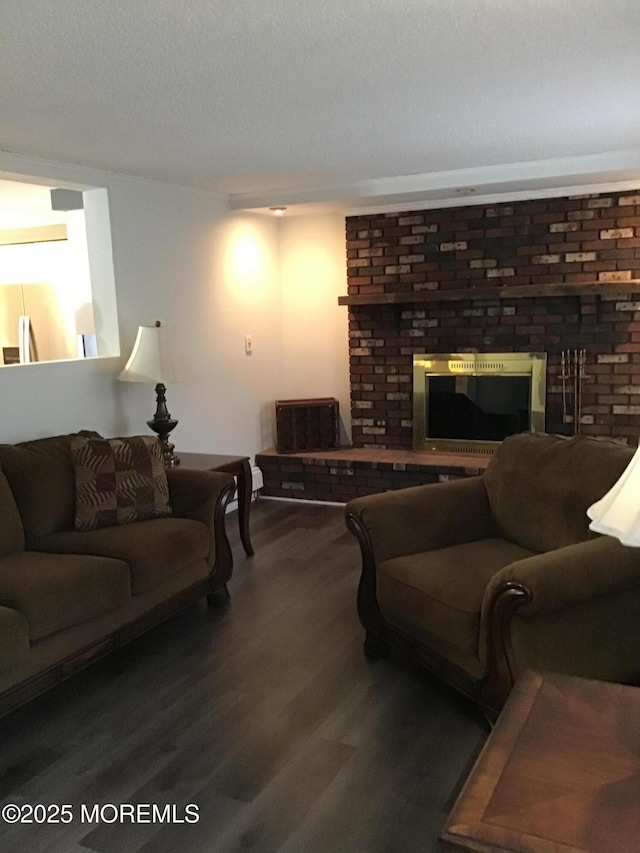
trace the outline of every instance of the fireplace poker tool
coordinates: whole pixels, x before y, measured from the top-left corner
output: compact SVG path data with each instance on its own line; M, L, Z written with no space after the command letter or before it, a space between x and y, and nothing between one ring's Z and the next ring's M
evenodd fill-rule
M573 376L574 392L573 396L574 408L574 417L573 421L574 427L574 434L578 434L580 427L578 414L579 404L579 389L580 385L579 380L579 363L578 350L574 350L573 355Z
M567 378L566 365L566 357L565 350L562 350L561 355L561 368L562 390L563 418L563 425L567 420L567 401L566 382Z
M578 405L577 409L578 421L577 421L579 433L581 430L581 423L583 399L583 382L586 375L585 369L586 361L586 350L583 349L578 352Z
M568 349L561 352L561 371L560 375L562 382L563 423L573 422L573 434L580 434L583 400L583 383L586 376L586 349L572 351ZM572 414L568 414L570 406L573 410Z

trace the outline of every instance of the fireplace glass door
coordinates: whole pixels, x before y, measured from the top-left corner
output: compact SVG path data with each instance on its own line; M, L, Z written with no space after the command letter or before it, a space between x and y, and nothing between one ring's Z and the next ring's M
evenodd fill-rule
M444 450L460 452L493 452L498 443L511 434L527 431L544 431L546 354L536 353L504 354L427 354L414 356L414 449L419 450Z

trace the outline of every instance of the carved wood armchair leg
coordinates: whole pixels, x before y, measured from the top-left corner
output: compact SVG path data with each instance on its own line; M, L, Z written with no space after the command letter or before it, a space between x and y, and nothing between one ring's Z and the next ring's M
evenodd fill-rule
M380 659L389 653L391 649L390 645L385 640L367 630L364 643L364 653L367 658L373 661Z
M207 595L207 602L210 607L219 607L224 606L228 603L230 596L227 585L225 583L221 588Z

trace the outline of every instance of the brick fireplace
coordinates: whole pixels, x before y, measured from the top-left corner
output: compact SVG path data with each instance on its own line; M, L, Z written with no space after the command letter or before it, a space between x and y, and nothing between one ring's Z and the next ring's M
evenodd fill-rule
M357 495L477 474L486 466L487 457L412 453L413 355L421 353L546 353L546 431L571 434L575 426L563 416L562 351L586 351L580 425L581 433L637 443L640 432L640 192L635 191L398 213L353 216L346 219L347 294L339 300L349 310L349 350L353 447L338 451L281 456L271 450L255 458L263 472L266 495L342 502Z
M405 449L412 448L412 363L414 352L547 352L546 431L571 434L574 425L564 419L561 356L563 350L586 350L580 426L581 433L636 441L640 432L640 195L637 191L479 206L349 217L346 221L348 289L349 333L353 445L358 448Z

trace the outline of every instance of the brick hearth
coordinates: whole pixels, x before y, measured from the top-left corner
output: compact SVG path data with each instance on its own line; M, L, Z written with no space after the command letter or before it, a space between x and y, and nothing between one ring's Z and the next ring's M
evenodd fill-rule
M344 503L354 497L389 490L466 477L481 473L488 463L489 457L438 453L415 453L411 451L387 451L379 449L346 448L341 450L307 452L291 454L278 454L275 450L256 455L256 463L262 471L264 482L263 494L268 496Z

